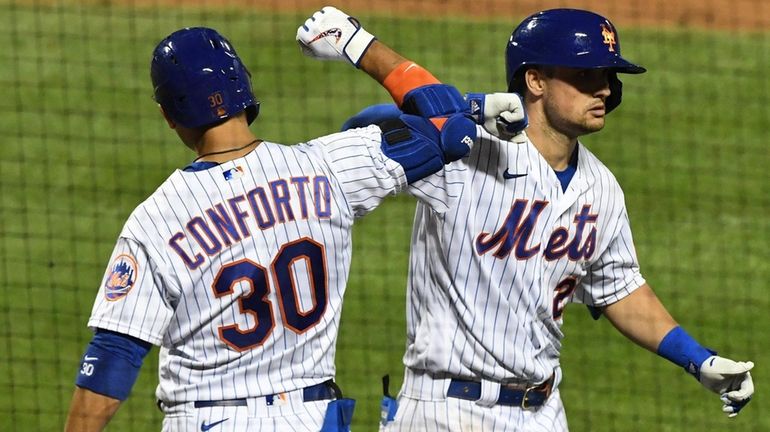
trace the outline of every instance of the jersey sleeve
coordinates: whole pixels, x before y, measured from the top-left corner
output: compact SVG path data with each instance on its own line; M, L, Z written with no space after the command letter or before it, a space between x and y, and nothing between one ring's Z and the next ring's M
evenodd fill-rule
M322 144L330 164L339 182L349 206L357 218L367 214L379 205L385 197L405 191L408 186L407 177L401 165L383 153L381 131L378 126L367 126L327 136L310 142L310 144ZM432 207L441 205L441 201L428 195L417 197Z
M164 333L173 315L172 303L165 291L163 280L157 267L139 242L125 237L120 237L116 244L97 295L88 324L91 329L99 328L128 335L157 345L161 344Z
M588 273L579 284L572 301L596 307L602 307L616 302L629 295L636 289L644 284L645 280L641 274L635 249L627 213L623 207L620 225L615 235L611 240L608 247L588 269Z

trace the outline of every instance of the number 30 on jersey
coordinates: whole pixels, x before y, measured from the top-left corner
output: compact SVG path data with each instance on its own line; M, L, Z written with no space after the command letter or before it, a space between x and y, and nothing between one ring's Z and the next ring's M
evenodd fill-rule
M283 245L268 269L248 259L244 259L227 264L222 267L215 278L212 287L217 298L233 294L235 284L244 282L249 284L249 291L238 298L239 313L251 315L256 324L248 329L242 330L235 324L220 326L218 330L220 339L236 351L245 351L261 345L270 335L275 325L274 306L268 297L271 288L270 279L274 281L283 323L285 327L299 334L303 333L319 322L324 314L327 304L327 273L324 247L310 238L303 238ZM312 306L306 310L300 310L299 294L294 283L294 265L300 260L304 260L307 271L312 298Z

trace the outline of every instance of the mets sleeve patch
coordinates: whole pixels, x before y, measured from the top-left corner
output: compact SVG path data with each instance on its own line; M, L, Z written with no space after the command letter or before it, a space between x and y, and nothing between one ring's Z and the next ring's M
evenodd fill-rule
M110 272L106 279L104 287L105 298L109 301L116 301L126 296L135 284L138 267L136 260L131 254L120 254L114 260L110 267Z

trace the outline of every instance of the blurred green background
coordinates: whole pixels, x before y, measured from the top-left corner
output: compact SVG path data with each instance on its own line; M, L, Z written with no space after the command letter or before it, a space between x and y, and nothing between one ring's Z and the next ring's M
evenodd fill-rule
M0 5L0 138L0 413L3 430L30 431L60 430L64 423L79 359L91 335L85 325L114 242L129 213L173 171L193 158L163 122L151 97L149 55L158 40L182 26L207 25L218 29L230 39L253 74L254 90L262 104L260 117L252 127L262 139L291 144L336 131L345 119L369 104L389 101L387 93L362 73L344 65L316 62L302 57L293 38L297 27L314 9L282 12L239 7L185 7L153 2L48 2L1 0ZM582 306L570 306L565 314L562 395L572 431L769 431L766 365L770 364L768 297L770 233L769 83L770 40L768 31L620 25L624 56L650 69L646 75L624 77L624 101L602 132L585 138L584 143L610 167L623 185L643 273L673 314L693 336L728 357L755 360L756 399L736 420L725 419L720 402L680 369L624 340L605 320L594 322ZM406 265L414 202L409 197L393 199L358 224L354 237L354 258L337 351L338 379L346 394L357 399L354 431L377 430L382 374L390 373L393 394L401 383ZM370 32L464 91L504 91L504 46L513 27L524 15L466 19L448 14L400 16L356 10ZM157 382L157 353L153 349L130 398L111 422L108 431L160 430L161 413L155 408L154 389Z

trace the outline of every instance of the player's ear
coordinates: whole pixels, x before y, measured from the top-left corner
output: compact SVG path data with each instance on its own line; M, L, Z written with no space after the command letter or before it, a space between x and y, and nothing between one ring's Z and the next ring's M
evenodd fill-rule
M174 121L167 115L160 104L158 104L158 107L161 113L165 119L168 125L171 129L176 129L176 125Z
M524 74L524 82L527 89L532 95L536 96L540 96L543 94L545 86L545 80L546 76L543 70L536 68L528 68Z

